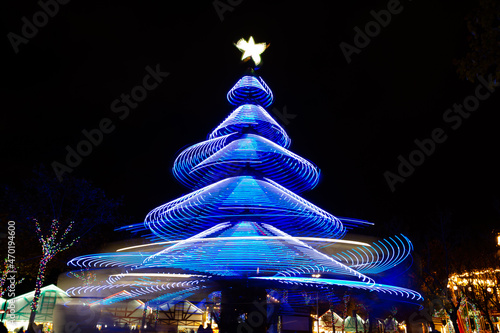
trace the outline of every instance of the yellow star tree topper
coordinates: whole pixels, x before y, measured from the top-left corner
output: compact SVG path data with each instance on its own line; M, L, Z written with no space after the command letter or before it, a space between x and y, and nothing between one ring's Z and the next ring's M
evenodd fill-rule
M239 50L243 52L241 60L244 60L251 57L256 65L260 65L261 59L260 54L262 54L268 46L266 43L257 43L256 45L252 36L250 36L248 42L243 38L238 41L235 45Z

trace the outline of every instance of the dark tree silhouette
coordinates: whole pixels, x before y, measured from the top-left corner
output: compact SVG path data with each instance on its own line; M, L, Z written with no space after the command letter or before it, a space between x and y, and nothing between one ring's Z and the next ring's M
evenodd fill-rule
M488 322L493 332L497 332L496 327L493 323L491 312L500 310L500 264L495 255L496 250L494 246L485 246L484 250L480 252L476 258L467 258L460 263L460 269L452 277L452 283L455 288L454 293L463 297L466 297L468 301L474 304ZM489 244L493 245L493 241Z
M439 208L426 217L422 217L421 230L414 231L414 234L419 236L413 238L415 249L415 266L413 272L415 279L419 281L421 291L425 299L424 309L410 315L409 321L414 323L425 322L434 330L435 329L432 317L436 311L444 309L449 315L455 330L458 332L458 317L457 313L460 303L449 290L448 285L449 276L456 270L462 251L460 251L461 244L466 243L465 236L468 233L461 229L463 227L454 223L453 216L449 210Z
M0 196L0 219L4 222L11 220L16 221L16 263L19 267L19 275L26 277L26 281L21 285L31 288L35 287L35 294L41 286L45 275L51 283L55 282L58 274L67 270L66 259L80 254L84 252L99 250L103 243L113 240L108 237L117 235L112 232L121 222L127 223L120 213L121 200L108 198L102 189L96 187L87 180L67 177L61 183L52 173L42 166L34 170L34 176L18 186L2 186ZM65 250L64 255L58 256L60 260L52 260L57 253ZM73 244L72 240L78 237L82 240ZM43 247L41 252L39 241Z
M451 320L454 328L458 333L458 312L461 302L467 294L462 292L458 293L453 290L450 279L454 273L471 271L478 267L478 258L485 257L484 252L494 243L490 232L480 228L475 223L457 223L454 215L445 209L438 209L434 215L430 217L430 226L414 244L418 255L418 262L419 266L418 275L426 301L425 309L420 312L419 317L423 317L433 328L432 317L435 311L445 309ZM494 250L490 258L494 259Z
M465 18L468 30L467 41L468 46L466 53L462 58L454 60L460 78L469 80L473 83L479 75L484 76L491 74L497 82L500 78L500 2L493 0L477 0L477 7L468 14Z
M39 298L41 294L41 288L45 279L45 273L48 263L53 259L56 254L65 250L72 246L79 238L79 236L70 242L66 242L66 239L72 228L74 221L70 222L68 226L61 236L59 236L60 224L58 220L53 220L48 235L43 235L40 226L40 224L35 220L37 236L42 246L42 256L40 260L39 267L36 280L35 291L31 305L31 312L29 322L29 326L33 325L36 314Z

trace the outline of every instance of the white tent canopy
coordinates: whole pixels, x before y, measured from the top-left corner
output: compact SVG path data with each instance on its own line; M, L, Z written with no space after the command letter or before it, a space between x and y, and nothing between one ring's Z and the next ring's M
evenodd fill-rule
M337 313L333 312L332 320L334 325L336 329L337 330L341 330L342 328L343 319Z
M345 319L344 326L344 330L347 332L356 332L356 322L357 320L357 331L360 332L364 331L364 321L357 313L356 315L356 321L354 318L350 316Z
M394 332L398 330L398 324L399 324L394 317L390 317L390 318L385 319L383 323L385 327L385 331L388 332Z
M26 329L31 312L31 305L35 292L36 291L32 291L7 300L5 305L4 303L2 308L6 309L3 319L7 324L8 329L12 330L17 327L24 326ZM35 322L53 322L53 311L57 302L64 302L70 299L68 296L63 290L52 284L45 287L42 287L38 304Z

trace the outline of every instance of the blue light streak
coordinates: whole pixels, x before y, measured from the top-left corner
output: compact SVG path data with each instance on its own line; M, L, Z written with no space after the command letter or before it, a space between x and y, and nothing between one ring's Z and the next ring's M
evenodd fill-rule
M355 269L360 272L372 274L376 274L390 269L402 263L411 253L413 249L413 246L410 240L406 236L402 235L391 237L374 242L371 247L365 246L358 247L354 249L344 251L340 253L333 254L332 257L341 262Z
M420 293L406 288L381 284L373 284L360 281L354 281L331 279L314 278L294 277L251 277L251 279L271 280L280 282L285 284L296 285L311 287L319 285L342 286L384 293L391 295L407 298L414 301L423 301L424 299Z
M272 104L273 100L273 95L271 91L265 82L260 77L247 75L241 78L233 87L227 94L227 98L230 103L237 106L245 104L258 104L266 107Z
M337 218L269 179L259 179L252 176L239 176L228 178L191 193L161 206L153 210L146 216L145 224L158 237L168 240L180 239L191 236L217 224L228 221L236 223L242 220L246 220L271 224L294 236L305 235L319 237L342 238L346 231L341 221ZM184 228L189 220L189 229Z
M235 133L252 133L263 137L275 143L284 148L288 148L291 144L291 140L285 131L269 114L265 109L258 105L250 104L246 104L238 107L216 128L212 132L209 136L209 139L213 139Z
M229 135L200 143L188 148L179 155L174 164L173 172L175 177L183 184L192 189L200 188L230 177L243 174L257 174L262 177L269 178L292 191L299 193L313 188L318 184L320 172L318 168L310 162L263 137L253 134L244 134L242 135Z

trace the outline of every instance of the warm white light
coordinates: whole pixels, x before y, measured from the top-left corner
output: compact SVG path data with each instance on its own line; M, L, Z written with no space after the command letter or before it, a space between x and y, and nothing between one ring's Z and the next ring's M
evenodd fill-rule
M489 292L493 291L492 290L492 288L488 287L487 290Z
M261 60L260 54L264 52L267 47L266 43L261 43L255 44L253 37L251 36L247 42L242 38L235 44L238 49L243 52L241 60L247 59L247 58L251 57L256 65L260 64Z
M223 241L226 240L274 240L289 239L289 237L281 236L237 236L233 237L195 238L183 240L169 241L160 242L133 246L117 249L116 252L120 252L130 250L154 246L176 244L182 242L182 243L201 242ZM337 243L348 244L352 245L365 246L371 247L371 245L367 243L363 242L340 239L319 238L315 237L293 237L296 239L307 242L314 242Z
M172 277L180 277L184 278L197 277L207 277L203 275L184 274L180 274L160 273L127 273L123 274L114 274L109 276L116 277L124 277L128 276L143 277L165 277L163 278Z
M456 290L459 288L457 286L453 286L453 289Z

